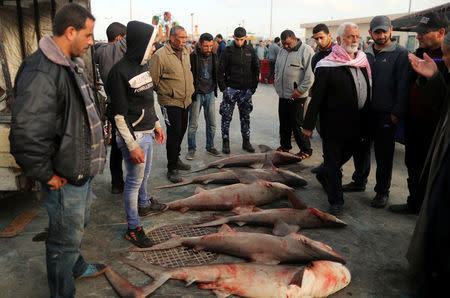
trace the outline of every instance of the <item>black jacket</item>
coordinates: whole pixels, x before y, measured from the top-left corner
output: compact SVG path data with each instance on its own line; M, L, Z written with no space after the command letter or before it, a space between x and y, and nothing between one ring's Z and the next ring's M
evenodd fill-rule
M340 67L320 67L315 69L315 80L310 101L303 125L304 129L313 130L316 123L318 114L320 114L320 134L322 138L337 139L341 140L350 139L357 137L363 137L369 135L368 118L368 113L370 101L370 92L368 75L365 68L361 68L366 80L368 93L364 107L358 111L358 103L356 87L349 67L345 66Z
M191 73L192 71L194 82L194 87L196 91L198 87L199 77L201 75L199 71L200 65L200 59L201 53L197 46L194 51L190 55ZM213 79L215 83L214 92L215 97L219 96L218 95L217 90L217 85L223 85L223 75L219 71L217 54L211 51L212 59L212 71ZM196 100L196 92L194 92L192 96L192 100Z
M222 54L219 66L219 71L223 74L224 80L223 84L218 86L223 92L227 86L238 90L245 90L249 89L253 92L256 90L258 83L260 67L259 59L256 55L255 50L245 41L243 47L237 47L234 42L230 45L226 47Z
M40 44L39 49L23 61L16 76L14 93L16 98L12 104L12 119L10 136L11 152L27 177L46 183L56 174L67 179L69 183L76 185L82 185L89 179L90 167L90 153L91 139L86 109L82 96L68 65L64 65L64 59L56 59L50 55L44 54Z
M376 112L389 113L393 114L400 118L404 117L407 106L411 76L411 69L408 57L408 51L397 43L391 42L387 47L383 49L375 56L372 44L365 50L372 72L372 94L371 109Z
M134 136L134 131L144 131L153 129L158 119L154 107L153 85L145 55L148 48L151 47L150 42L153 43L156 33L153 26L136 21L133 21L127 24L127 49L124 57L115 64L109 73L106 87L111 99L108 109L108 113L113 118L118 114L124 116L130 134Z

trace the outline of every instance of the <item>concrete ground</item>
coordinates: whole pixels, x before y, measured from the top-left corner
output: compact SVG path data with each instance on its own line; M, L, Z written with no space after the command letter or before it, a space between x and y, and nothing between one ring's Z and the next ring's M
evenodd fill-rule
M408 265L405 256L417 216L393 214L386 209L375 209L369 206L374 194L375 174L375 164L372 160L372 172L365 192L345 194L344 214L340 217L349 224L347 228L341 229L320 229L299 231L308 237L326 243L343 256L352 275L352 281L348 287L337 293L332 297L401 297L413 292L414 284L408 272ZM48 218L42 197L34 194L20 194L0 199L0 232L21 212L38 212L38 214L19 236L12 238L0 238L0 297L49 297L49 291L47 286L45 260L45 242L33 242L32 238L47 227ZM110 194L110 172L106 168L104 174L94 178L93 191L97 198L93 206L89 225L86 231L82 248L82 253L87 261L102 261L112 265L115 270L137 285L145 285L152 279L117 261L117 256L132 246L123 237L126 230L125 215L122 196ZM275 148L279 146L278 130L277 97L272 85L260 85L253 98L254 108L251 118L252 145L263 144ZM326 195L310 170L322 162L320 138L316 135L312 141L314 152L313 156L299 164L285 167L298 173L308 180L309 185L296 191L308 205L327 211L328 207ZM405 202L408 192L406 185L407 174L404 164L404 146L397 144L396 149L392 182L390 204ZM146 231L166 224L191 223L212 212L188 212L184 214L170 211L160 215L144 218L143 224ZM118 297L107 281L102 275L101 277L76 281L77 297ZM186 288L183 282L170 280L154 293L153 297L184 297L215 296L212 292L198 289L194 284ZM167 183L165 146L155 145L152 170L149 185L150 190L155 186ZM181 187L150 192L163 203L193 195L195 184ZM201 115L197 137L197 157L190 163L195 169L216 158L206 154L204 149L205 139L204 119ZM231 128L231 154L242 154L238 112L236 108ZM219 98L216 102L216 147L221 148ZM350 182L354 164L350 162L344 166L343 183ZM270 233L270 228L244 227L235 229L243 231L258 231ZM220 256L218 262L242 260L226 256ZM286 200L266 207L290 206ZM180 155L183 159L187 151L186 137ZM208 185L204 188L214 188L218 185ZM294 146L294 154L299 150Z

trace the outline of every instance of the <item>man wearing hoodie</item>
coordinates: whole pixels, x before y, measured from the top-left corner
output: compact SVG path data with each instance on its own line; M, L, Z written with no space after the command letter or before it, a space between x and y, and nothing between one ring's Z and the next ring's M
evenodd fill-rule
M251 45L247 44L247 38L246 31L243 27L239 27L234 30L233 43L224 50L219 66L219 70L225 81L219 86L223 94L223 99L220 106L219 112L222 117L221 121L222 139L222 152L226 154L230 154L229 129L233 114L234 108L237 102L239 111L241 128L241 134L243 139L242 148L251 153L256 152L250 142L250 114L253 108L252 100L252 96L255 92L258 84L260 64L259 60L254 50Z
M111 111L117 130L117 144L123 155L127 172L124 190L124 197L128 226L125 238L139 247L152 247L152 242L145 234L140 222L139 216L144 216L154 213L163 211L167 208L165 204L161 204L149 196L147 189L147 183L152 163L153 139L162 144L165 139L165 134L161 127L155 110L152 79L149 72L147 63L150 58L156 33L154 26L136 21L130 21L127 26L127 50L123 58L113 66L108 76L107 89L111 97Z
M94 59L95 62L98 66L100 76L104 85L106 86L108 75L113 65L121 59L126 51L126 26L117 22L113 22L107 28L106 32L108 39L108 43L99 42L94 45L95 50ZM111 185L111 193L116 194L122 193L124 185L123 177L122 164L123 158L120 149L118 149L116 140L115 127L113 127L112 130L111 144L110 159ZM109 104L109 97L107 92L107 104ZM115 122L110 119L111 123Z
M14 93L15 99L12 104L12 119L10 137L11 152L27 177L40 181L48 192L45 202L49 218L49 226L46 247L47 277L51 297L75 297L75 279L98 276L106 270L106 265L86 263L81 254L81 244L89 217L92 200L91 184L94 175L102 173L105 164L106 148L104 143L103 128L88 79L84 71L85 67L81 57L93 43L93 33L95 18L84 8L76 4L72 3L62 6L55 16L53 26L53 36L46 35L40 40L38 50L24 60L16 76Z
M371 206L375 208L384 208L387 204L392 175L393 160L395 144L394 136L399 119L404 117L406 111L411 70L409 66L408 53L406 49L391 40L392 27L390 19L385 16L376 16L371 20L369 33L375 42L365 50L373 74L372 97L370 105L372 125L372 136L377 167L376 174L375 196L371 202ZM357 181L353 175L354 181L343 186L343 191L364 191L370 169L370 143L366 141L365 145L358 148L357 159L354 155L355 168L359 169L359 173L365 173L365 177Z
M191 97L194 92L193 77L191 69L189 53L185 47L187 38L186 30L180 26L173 26L170 31L170 42L153 54L150 64L150 72L153 80L154 88L158 95L158 101L165 119L167 130L167 141L166 145L168 165L167 177L171 182L176 183L181 182L181 178L177 170L189 170L191 166L182 162L179 157L181 149L181 144L187 128L188 120L188 109L192 101Z

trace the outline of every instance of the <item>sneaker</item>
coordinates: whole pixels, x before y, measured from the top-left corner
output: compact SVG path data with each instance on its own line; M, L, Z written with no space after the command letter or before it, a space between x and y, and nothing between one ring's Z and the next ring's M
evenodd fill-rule
M195 150L191 149L189 149L187 154L186 157L187 160L193 160L195 156Z
M419 214L420 210L421 209L416 209L411 207L407 204L395 204L397 205L393 205L389 206L389 210L392 212L402 214Z
M150 247L154 245L153 244L151 240L147 237L142 227L139 227L135 229L128 229L125 235L125 239L129 240L132 243L140 248Z
M167 178L173 183L177 183L182 182L182 178L181 178L177 169L173 170L169 170L167 173Z
M388 202L389 196L388 194L379 194L377 193L373 200L371 202L371 206L375 208L384 208Z
M311 168L311 173L316 174L317 174L322 171L323 167L323 163L318 166L312 169Z
M79 276L75 277L75 280L79 280L85 278L96 277L102 274L106 271L107 267L106 265L102 264L89 264L87 269L86 269L84 273Z
M366 186L362 184L357 183L353 181L349 183L342 186L343 193L344 192L360 192L365 191Z
M168 209L168 207L166 204L160 203L152 197L150 197L150 202L152 203L148 206L144 207L138 207L138 212L139 216L146 216L156 214L164 211Z
M178 157L177 168L179 170L189 170L191 169L191 165L190 165L183 163Z
M218 157L222 156L221 155L219 151L214 147L210 147L212 148L207 149L207 152L212 155Z
M343 205L339 204L331 204L329 208L329 213L336 216L338 215L342 215L343 207Z

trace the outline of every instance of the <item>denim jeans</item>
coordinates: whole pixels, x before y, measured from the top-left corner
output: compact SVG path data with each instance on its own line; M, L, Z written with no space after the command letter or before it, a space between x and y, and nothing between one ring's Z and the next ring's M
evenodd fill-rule
M123 158L125 162L126 172L126 178L124 188L124 199L127 216L128 228L131 229L135 229L141 226L138 211L138 207L146 207L150 205L148 192L147 189L147 183L151 168L153 152L153 140L154 138L152 133L145 133L135 132L136 140L143 151L145 155L145 162L138 164L132 161L130 157L130 154L125 142L121 136L117 136L116 140L119 148L122 152Z
M207 94L196 94L196 100L193 100L189 108L188 143L188 149L196 151L196 133L198 125L198 118L202 107L203 107L205 120L206 124L206 148L207 150L214 147L214 143L215 129L216 126L215 121L215 99L214 92Z
M55 190L50 190L47 184L43 186L49 191L45 201L45 203L49 217L49 228L46 243L46 252L47 274L51 297L74 297L75 293L74 276L79 276L87 269L88 265L84 260L80 252L84 230L88 222L91 204L92 204L91 179L82 186L67 184L59 189Z

